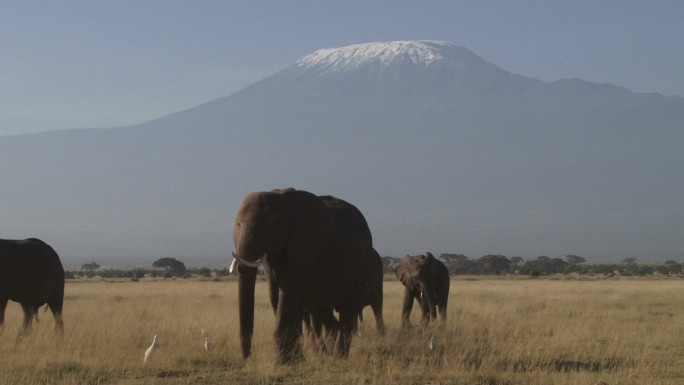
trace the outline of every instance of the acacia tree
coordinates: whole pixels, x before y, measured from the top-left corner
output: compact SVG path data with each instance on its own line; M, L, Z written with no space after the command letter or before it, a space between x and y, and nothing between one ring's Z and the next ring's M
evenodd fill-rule
M481 269L480 264L476 261L472 261L468 259L469 258L462 254L441 254L440 258L444 260L446 264L451 275L468 274L477 274L481 273Z
M165 257L153 262L152 266L156 268L165 268L165 276L169 277L172 276L184 277L187 273L187 269L183 263L173 258Z
M492 274L499 275L503 272L509 271L511 265L511 261L506 257L502 255L486 255L480 258L480 262L483 263L486 268L486 271Z
M88 277L92 277L95 275L94 271L100 268L100 265L94 262L90 262L92 263L86 263L81 266L81 270L85 271L85 275Z
M531 273L535 272L538 274L552 274L563 273L568 263L563 260L559 258L551 258L547 256L540 256L535 259L524 262L526 263L523 266L523 271L526 273Z
M96 270L100 268L100 265L94 262L90 262L92 263L86 263L81 266L81 270L85 270L87 273L91 273L95 270Z
M523 265L524 261L524 260L522 257L518 256L514 256L510 258L511 263L511 267L514 269L518 269Z
M658 267L657 270L662 274L678 274L682 272L682 265L677 262L673 260L667 260L663 265Z
M575 255L566 255L565 259L567 263L571 265L572 266L579 264L580 264L586 261L583 257Z
M566 272L581 272L581 268L578 265L585 262L586 261L583 257L575 255L566 255L565 258L566 263L567 261L568 267Z

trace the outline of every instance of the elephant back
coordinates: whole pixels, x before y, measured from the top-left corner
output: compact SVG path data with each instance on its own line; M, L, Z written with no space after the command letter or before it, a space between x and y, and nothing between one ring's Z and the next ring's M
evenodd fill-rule
M334 220L336 231L345 239L370 250L372 247L372 236L369 227L365 218L358 208L351 204L339 198L328 195L326 196L320 196L319 198L331 213Z

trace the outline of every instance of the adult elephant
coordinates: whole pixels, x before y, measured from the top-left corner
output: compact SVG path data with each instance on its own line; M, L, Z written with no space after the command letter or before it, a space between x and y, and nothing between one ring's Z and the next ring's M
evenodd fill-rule
M410 315L413 305L414 299L420 303L422 311L422 323L426 324L437 318L438 311L442 321L446 322L446 313L450 282L449 273L447 267L429 252L424 255L410 256L404 257L395 269L395 273L405 288L402 310L402 327L410 327Z
M287 189L251 193L247 195L237 213L234 225L235 258L238 264L240 329L242 354L245 359L250 355L254 321L254 293L257 267L263 264L269 283L269 293L276 312L276 329L274 335L280 363L289 363L303 359L299 338L302 332L303 310L324 322L326 327L340 328L335 349L340 356L348 355L353 331L356 327L358 314L368 297L367 270L373 256L372 237L365 218L356 207L340 199L330 196L320 196L304 191ZM339 320L333 319L331 309L339 310Z
M3 328L5 309L9 300L21 303L24 315L22 330L23 335L30 330L33 319L42 305L47 304L54 316L57 330L62 332L63 328L62 314L65 278L63 266L56 252L47 243L35 238L23 240L6 240L0 239L0 330Z

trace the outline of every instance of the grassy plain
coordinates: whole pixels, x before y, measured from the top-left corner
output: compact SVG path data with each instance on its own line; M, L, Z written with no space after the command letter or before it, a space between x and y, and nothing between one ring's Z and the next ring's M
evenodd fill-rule
M684 376L684 282L679 280L603 280L453 279L446 328L433 327L402 332L399 327L402 287L397 281L385 281L385 316L388 332L384 338L376 335L371 310L366 309L361 335L354 338L350 358L341 361L306 345L306 362L290 367L276 366L272 335L274 318L267 301L265 282L258 282L254 354L246 363L239 356L237 313L237 285L235 281L165 280L133 282L84 281L67 283L64 317L65 333L61 338L54 334L52 315L41 311L41 322L34 325L33 333L17 344L15 332L21 321L20 305L10 302L7 310L4 334L0 335L0 384L361 384L594 385L602 381L610 385L681 385ZM143 364L142 357L154 334L159 334L159 346L152 362ZM211 355L203 350L202 328L209 330L216 349ZM427 343L433 334L438 347L430 351ZM413 321L419 322L415 306Z

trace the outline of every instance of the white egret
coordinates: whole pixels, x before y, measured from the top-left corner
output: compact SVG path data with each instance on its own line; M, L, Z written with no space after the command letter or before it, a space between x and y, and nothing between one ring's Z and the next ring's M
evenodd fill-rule
M146 351L144 355L144 362L148 362L152 357L154 354L156 349L157 335L155 335L153 339L153 341L151 345Z
M204 337L205 340L204 347L207 352L209 352L213 351L214 347L214 345L210 342L209 337L209 333L206 329L202 329L201 333L202 337Z
M441 350L441 346L436 342L434 337L433 335L430 339L429 344L429 349L432 351L437 351Z

